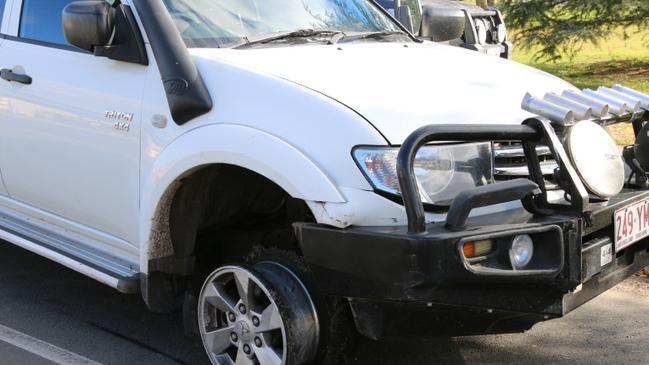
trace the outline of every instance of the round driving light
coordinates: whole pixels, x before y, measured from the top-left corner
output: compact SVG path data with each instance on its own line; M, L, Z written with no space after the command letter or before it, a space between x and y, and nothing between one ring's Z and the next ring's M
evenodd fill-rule
M615 141L604 128L591 121L582 121L573 126L570 130L566 142L566 148L572 162L587 188L594 194L604 198L613 196L621 192L624 185L625 175L624 163Z
M485 22L480 19L481 20L476 20L475 25L476 25L477 41L480 44L486 44L487 40L487 34L488 28Z
M649 171L649 123L645 123L636 139L635 154L636 159L639 161L642 167L645 171Z
M531 261L533 256L534 250L534 245L532 240L529 235L518 235L513 239L511 247L509 253L511 263L513 268L517 270L521 269L528 265Z
M497 32L496 30L497 36L497 41L498 43L502 43L506 41L506 39L507 33L505 24L499 24L497 27Z

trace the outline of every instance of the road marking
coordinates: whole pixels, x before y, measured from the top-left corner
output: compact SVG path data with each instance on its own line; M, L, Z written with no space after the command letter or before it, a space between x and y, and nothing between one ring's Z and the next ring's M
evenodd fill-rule
M7 327L0 325L0 340L14 346L60 365L101 365L101 364L75 353L56 346Z

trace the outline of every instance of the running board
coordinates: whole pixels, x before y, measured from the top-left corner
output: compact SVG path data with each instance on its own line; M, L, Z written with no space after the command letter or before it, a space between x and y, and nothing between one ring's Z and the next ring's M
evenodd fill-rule
M118 290L123 293L137 293L140 289L140 283L139 268L121 259L112 257L81 243L5 214L0 213L0 239L8 242L51 260Z

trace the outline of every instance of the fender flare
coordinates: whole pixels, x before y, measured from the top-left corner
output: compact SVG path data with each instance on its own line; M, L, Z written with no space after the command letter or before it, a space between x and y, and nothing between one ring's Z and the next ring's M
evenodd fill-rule
M153 227L159 207L168 189L185 176L199 167L220 163L238 166L255 172L274 182L294 198L312 201L342 203L347 202L334 182L312 159L285 141L269 133L246 126L234 124L212 124L194 129L180 136L165 148L155 159L152 165L143 176L142 187L141 240L144 244L141 250L141 267L145 273L148 268L148 261L151 256L150 247L153 240Z

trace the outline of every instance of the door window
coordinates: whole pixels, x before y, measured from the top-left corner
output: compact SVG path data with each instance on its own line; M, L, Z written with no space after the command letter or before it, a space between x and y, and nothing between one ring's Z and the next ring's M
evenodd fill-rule
M2 26L3 17L6 3L6 0L0 0L0 29Z
M65 39L63 31L62 18L62 10L70 3L77 0L24 0L21 18L19 36L23 38L61 45L69 45ZM0 0L1 3L6 0Z

